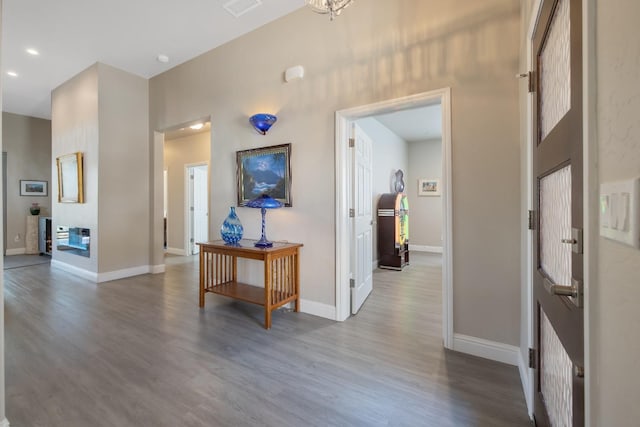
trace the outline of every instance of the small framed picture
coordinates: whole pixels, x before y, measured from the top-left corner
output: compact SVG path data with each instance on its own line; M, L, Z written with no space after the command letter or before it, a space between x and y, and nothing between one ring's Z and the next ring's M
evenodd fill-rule
M440 183L440 179L422 179L422 178L418 180L418 196L441 196Z
M48 181L24 180L20 180L20 196L48 196Z

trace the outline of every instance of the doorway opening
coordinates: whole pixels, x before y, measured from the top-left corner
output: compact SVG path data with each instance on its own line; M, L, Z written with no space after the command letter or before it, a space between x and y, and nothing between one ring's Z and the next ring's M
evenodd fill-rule
M209 167L211 140L211 132L210 121L207 119L180 125L164 131L162 144L163 180L163 238L154 240L163 242L164 254L187 256L198 253L197 243L209 240Z
M372 187L368 189L369 199L363 197L363 188L367 186L358 181L366 169L360 166L358 147L350 148L350 138L356 146L363 123L372 118L379 123L386 119L390 127L395 115L411 114L422 114L418 120L427 121L426 111L437 107L440 111L437 117L441 130L441 167L438 182L442 215L441 232L441 246L423 244L413 249L442 252L442 319L444 346L450 349L453 345L452 302L452 243L451 176L451 127L450 88L430 92L339 111L336 114L336 320L345 321L351 314L351 303L354 298L359 303L366 299L365 295L359 295L351 289L361 288L365 293L367 288L359 286L359 270L365 270L365 274L374 268L377 246L373 242L377 211L376 206L377 200L373 198ZM371 236L369 240L361 238L367 234L356 235L356 223L359 219L357 214L350 216L352 208L355 212L360 209L356 204L367 207L367 202ZM388 185L389 193L397 192L393 182L400 167L392 168L388 165L384 171L374 171L372 162L372 175L382 181L381 186ZM409 178L417 182L408 182L405 192L418 194L418 179L435 180L433 176L415 177L411 174ZM361 242L372 242L367 246ZM418 172L417 176L428 172ZM367 259L371 260L366 268ZM410 169L407 162L405 168Z

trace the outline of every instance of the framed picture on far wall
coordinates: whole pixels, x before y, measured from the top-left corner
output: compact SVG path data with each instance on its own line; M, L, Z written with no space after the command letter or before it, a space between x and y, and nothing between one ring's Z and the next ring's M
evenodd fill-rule
M422 178L418 180L418 196L441 196L440 183L440 179L424 179Z
M20 180L20 196L48 196L48 181L26 180Z
M291 144L279 145L236 152L237 162L237 184L238 206L245 206L247 202L265 193L288 207L292 206L291 193L291 169L290 164Z

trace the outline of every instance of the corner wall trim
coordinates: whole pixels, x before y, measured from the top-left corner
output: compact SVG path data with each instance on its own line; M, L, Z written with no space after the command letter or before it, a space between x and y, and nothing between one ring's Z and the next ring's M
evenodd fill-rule
M97 283L98 275L97 273L77 267L67 263L62 262L58 260L52 259L51 262L51 267L58 268L83 278Z
M97 273L97 282L100 283L135 276L150 273L151 271L151 267L147 265L142 265L144 266L140 266L124 269L101 273Z
M336 308L333 306L313 301L302 299L300 301L300 311L304 313L332 320L336 320Z
M158 264L160 265L155 265L150 267L150 273L153 274L157 274L164 273L166 270L165 264Z
M9 421L5 418L4 420L0 421L0 427L8 427L10 426Z
M529 371L530 369L528 365L525 361L525 357L520 350L518 353L518 365L520 376L521 381L524 393L529 416L533 419L533 397L531 391L533 390L529 383Z
M7 249L6 251L6 255L9 256L18 255L22 255L26 254L26 248L15 248L13 249ZM0 427L2 427L1 424Z
M174 255L183 256L187 256L186 249L174 248L167 247L165 250L166 253Z
M459 334L454 334L453 350L464 353L515 366L519 365L520 354L519 347L487 340L480 338Z
M438 253L442 254L443 252L443 248L441 247L435 246L417 245L413 245L409 244L409 250L412 251L421 252Z

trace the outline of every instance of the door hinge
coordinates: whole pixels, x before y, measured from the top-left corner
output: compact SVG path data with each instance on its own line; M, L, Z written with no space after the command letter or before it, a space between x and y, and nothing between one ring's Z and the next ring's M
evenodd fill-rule
M532 93L536 91L535 80L535 75L534 71L530 71L526 73L521 73L516 75L517 78L526 78L527 80L528 93Z
M534 230L535 228L535 211L533 210L528 210L528 229L530 230Z
M194 180L194 175L190 175L190 179L193 180Z
M350 208L349 211L349 216L350 218L354 218L355 216L355 210L352 208Z
M190 207L190 211L194 212L192 211L194 211L194 207L192 206Z
M191 238L190 241L192 243L194 243L194 238Z
M529 353L529 368L534 369L536 368L536 364L535 351L532 347L528 349Z
M355 288L355 280L353 279L349 279L350 287L351 288Z
M355 147L355 138L349 138L349 148L351 148Z

